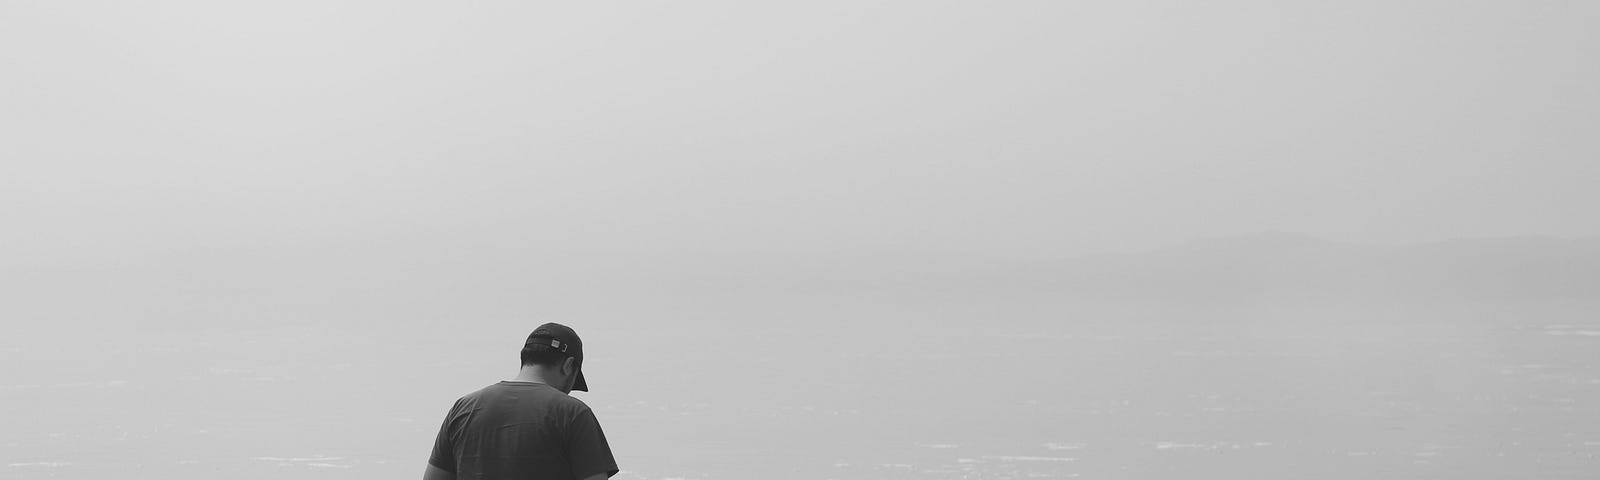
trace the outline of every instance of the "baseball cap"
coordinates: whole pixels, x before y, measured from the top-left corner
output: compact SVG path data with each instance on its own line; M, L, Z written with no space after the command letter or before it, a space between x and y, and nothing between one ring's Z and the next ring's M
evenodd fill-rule
M582 342L576 332L569 327L556 323L547 323L535 329L529 336L525 342L524 348L530 348L541 346L545 349L559 352L575 359L579 367L572 390L588 392L587 384L581 368L583 360Z

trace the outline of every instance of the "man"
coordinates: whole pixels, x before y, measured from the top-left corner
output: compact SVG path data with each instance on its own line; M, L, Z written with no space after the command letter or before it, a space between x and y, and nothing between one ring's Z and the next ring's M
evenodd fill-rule
M526 341L521 354L521 369L514 379L494 384L460 398L442 423L423 480L510 480L605 480L619 471L612 453L595 415L585 403L568 395L572 390L589 391L581 369L583 361L582 341L571 328L555 323L548 323L535 329Z

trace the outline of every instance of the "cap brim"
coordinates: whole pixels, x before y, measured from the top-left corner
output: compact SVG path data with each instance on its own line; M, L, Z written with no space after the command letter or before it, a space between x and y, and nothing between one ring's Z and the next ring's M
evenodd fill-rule
M577 391L589 391L587 385L583 372L580 369L577 374L577 377L573 385L572 390Z

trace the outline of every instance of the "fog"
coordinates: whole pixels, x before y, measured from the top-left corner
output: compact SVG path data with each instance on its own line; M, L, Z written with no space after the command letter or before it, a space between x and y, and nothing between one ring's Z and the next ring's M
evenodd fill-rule
M1599 143L1591 132L1600 109L1595 7L1581 2L1068 2L583 3L290 2L0 2L0 365L0 478L372 478L420 475L437 426L456 397L515 374L518 343L539 323L561 321L584 335L591 392L573 393L596 410L626 478L1583 478L1600 469L1598 345L1600 300Z
M982 5L940 2L813 2L785 7L734 2L549 5L524 3L290 2L250 5L203 2L9 2L0 21L4 71L4 221L15 229L7 250L28 256L106 261L200 248L378 242L427 234L517 244L538 252L869 248L1044 258L1165 246L1191 239L1276 230L1354 241L1415 242L1449 238L1535 234L1576 236L1600 234L1585 207L1596 203L1593 123L1600 101L1591 34L1597 8L1583 3L1344 2L1337 5L1273 2L1008 2Z

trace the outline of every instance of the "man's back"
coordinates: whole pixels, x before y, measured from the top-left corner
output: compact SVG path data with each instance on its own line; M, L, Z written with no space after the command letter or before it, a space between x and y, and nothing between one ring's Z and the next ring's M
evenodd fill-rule
M597 474L614 475L618 468L595 415L587 405L555 388L542 383L503 381L467 395L457 401L442 425L429 461L430 465L455 474L456 479L509 479L554 480L583 479Z

